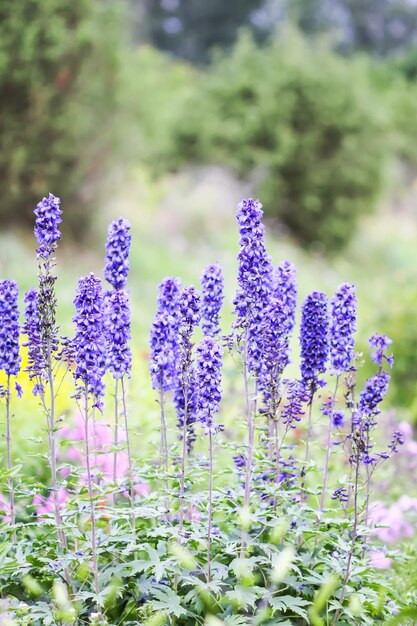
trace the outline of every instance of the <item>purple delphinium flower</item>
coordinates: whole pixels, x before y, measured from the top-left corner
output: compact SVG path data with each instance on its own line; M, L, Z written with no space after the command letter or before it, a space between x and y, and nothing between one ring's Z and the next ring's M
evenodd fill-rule
M86 390L94 398L97 406L101 408L100 399L104 394L104 387L103 378L106 366L106 348L102 282L91 273L88 277L80 277L74 301L76 312L74 319L76 330L74 342L76 361L75 379L78 385L80 395Z
M249 370L257 373L260 362L259 358L262 352L263 320L264 311L268 304L272 289L272 267L271 260L266 251L264 239L264 227L261 220L263 215L261 202L250 198L241 202L238 206L236 217L239 226L240 240L240 250L238 254L238 289L234 300L236 320L234 325L235 329L246 329L247 361Z
M196 383L193 359L193 349L192 336L194 329L201 321L201 300L199 292L192 286L184 288L180 293L179 304L179 341L178 350L179 356L175 392L174 397L178 418L178 424L181 431L181 438L186 437L187 448L190 452L194 438L194 424L196 418Z
M378 414L380 411L378 407L388 390L390 377L388 373L383 370L381 370L366 381L365 388L360 392L359 410L361 414L367 417Z
M181 283L179 279L175 277L163 279L158 288L158 305L157 312L159 313L166 312L175 319L178 319L179 313L179 302L181 290Z
M335 399L330 396L323 402L321 409L322 413L329 418L330 418L332 426L335 428L343 428L345 421L344 413L339 410L335 410Z
M131 336L130 307L128 294L125 289L121 289L110 292L106 292L104 299L105 329L107 345L107 368L114 378L120 379L125 375L130 376L132 361L132 356L129 344Z
M311 396L312 397L320 384L319 375L326 371L326 364L328 359L329 347L329 329L328 298L324 293L315 291L307 296L302 306L302 316L300 333L301 353L301 371L302 379Z
M20 369L21 358L20 355L20 345L19 341L20 337L19 319L18 296L19 295L17 283L13 280L2 280L0 283L0 369L4 371L7 376L17 375Z
M130 233L131 227L127 219L122 218L113 221L109 226L106 247L106 262L104 272L104 276L107 282L111 284L115 290L122 289L125 287L130 266L129 263L129 255L131 240L131 235Z
M382 366L384 359L388 364L392 368L394 361L393 355L386 355L385 352L389 347L393 343L391 339L385 335L379 335L378 333L374 333L370 338L369 341L371 348L371 358L373 362L380 366Z
M52 371L52 358L58 349L58 328L56 322L56 309L57 305L55 291L55 285L56 277L53 272L55 261L52 256L61 237L61 233L58 227L61 221L60 199L50 194L48 198L44 198L37 206L34 212L36 217L34 230L38 245L37 255L39 267L39 288L37 294L37 307L39 319L39 325L40 347L43 352L47 370Z
M67 336L62 336L60 339L60 351L56 356L56 360L66 364L68 366L72 365L75 360L75 353L74 340Z
M333 412L332 417L332 424L334 428L343 428L345 421L344 415L342 411L337 410Z
M43 385L41 381L46 377L46 357L41 335L38 304L38 294L36 288L31 288L26 291L24 298L25 310L25 320L22 329L23 333L27 335L27 341L22 345L28 348L28 362L25 370L28 374L30 379L37 378L38 382L35 391L37 392L43 390Z
M190 454L196 437L194 427L194 425L197 420L197 397L198 393L196 381L196 373L192 364L187 373L186 385L177 385L175 392L174 399L178 420L178 425L180 432L180 441L186 432L186 443L188 455Z
M38 204L34 211L36 218L34 232L38 243L37 258L48 259L53 253L61 236L59 225L62 221L61 217L62 211L60 208L60 198L54 196L50 192L48 198L44 197Z
M282 410L281 416L282 422L287 428L296 428L296 423L300 421L305 412L303 408L304 403L308 401L308 396L303 382L299 380L293 380L291 381L287 381L287 398Z
M202 322L202 328L205 336L216 336L219 331L219 313L221 309L224 297L224 281L222 267L217 263L206 267L201 277L201 286L202 302L201 306Z
M239 267L238 274L238 285L247 298L247 306L251 307L259 304L259 300L268 299L272 286L272 269L271 260L266 251L264 240L264 227L262 223L263 210L260 202L250 198L239 203L236 216L239 227L240 239L240 250L238 256Z
M264 398L266 405L271 413L276 413L273 408L274 400L279 394L280 378L283 371L288 362L288 340L285 332L286 314L282 304L275 298L271 296L270 300L263 313L262 320L258 322L259 336L257 356L258 360L256 368L259 389L264 390Z
M331 496L333 500L338 500L343 503L348 502L349 500L349 495L347 489L344 487L338 487Z
M233 458L234 464L236 469L239 474L242 474L245 469L246 465L246 457L243 453L239 453L239 454L233 456Z
M343 372L347 372L351 364L354 354L354 334L356 331L356 316L357 304L354 284L344 283L339 287L331 301L332 307L330 335L330 351L331 373L340 376Z
M180 311L179 307L181 283L178 278L165 278L159 285L158 293L157 312L152 323L150 335L150 369L153 388L167 391L175 388L178 365L179 355L179 321Z
M405 441L403 433L400 431L395 431L391 441L388 447L389 447L390 451L391 454L399 452L398 451L398 447L402 445L404 445L404 441Z
M200 343L197 349L197 374L198 396L198 416L206 434L214 434L217 430L221 430L223 426L215 424L214 417L218 412L221 399L221 380L222 352L220 348L213 338L205 337Z
M377 457L370 454L373 446L370 435L371 431L376 425L375 417L380 413L379 406L387 392L389 387L390 375L381 368L384 360L391 366L393 361L391 357L387 357L384 353L385 349L392 343L388 337L375 334L370 339L371 348L373 348L372 359L379 367L379 371L366 381L365 386L361 392L357 409L352 416L352 439L355 445L355 451L356 457L353 457L354 462L362 460L364 464L369 465L377 461Z
M273 290L262 315L262 321L259 322L262 336L262 348L259 354L259 362L257 367L258 381L258 386L264 393L264 400L267 412L273 417L276 413L280 395L280 386L282 373L290 361L289 356L289 345L290 337L294 327L297 292L295 279L296 275L295 267L290 263L285 261L278 266L274 274Z
M280 472L280 476L279 480L282 485L288 488L292 487L295 483L298 477L298 472L296 468L296 461L294 456L290 455L287 460L281 458L280 465L282 468Z
M377 456L373 456L371 453L373 446L370 435L371 431L376 425L375 417L380 413L379 406L388 390L390 375L382 369L367 380L364 388L361 392L358 408L358 412L352 416L352 425L354 429L352 436L355 452L354 463L362 460L365 465L369 465L377 461Z
M295 316L297 292L295 279L296 275L295 267L290 263L285 261L277 267L274 276L274 287L259 323L262 329L262 349L260 353L260 364L258 368L259 387L273 396L273 387L277 387L281 375L289 361L289 340L295 324Z
M183 288L180 294L179 303L181 334L185 334L190 335L194 327L198 326L201 319L201 298L199 292L194 286Z
M172 340L172 328L169 314L165 312L163 313L157 313L152 323L150 335L150 369L152 381L152 388L159 389L166 391L172 389L174 386L176 374L176 359L177 357Z
M291 334L295 326L295 322L297 299L296 268L290 261L282 261L276 268L273 275L273 295L281 303L286 315L285 323L287 336Z

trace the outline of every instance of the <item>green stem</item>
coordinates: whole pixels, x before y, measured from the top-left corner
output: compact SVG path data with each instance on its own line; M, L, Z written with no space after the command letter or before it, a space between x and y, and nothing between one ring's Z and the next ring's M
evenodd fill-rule
M332 424L334 412L334 406L336 398L338 388L339 384L339 376L337 376L336 381L334 393L332 398L332 402L329 420L328 432L326 448L326 452L325 465L323 479L323 483L320 502L319 527L320 525L321 513L323 512L327 484L330 455L331 434L332 428Z
M88 428L89 415L88 398L88 385L86 384L84 389L85 401L84 411L85 443L86 466L88 491L90 507L91 527L91 542L94 584L94 589L96 597L96 602L97 610L99 610L99 603L98 599L99 591L98 565L96 531L95 506L93 492L90 458L89 433Z
M121 381L122 393L122 400L124 420L125 429L126 433L126 440L128 460L129 474L130 498L131 503L132 525L132 532L134 540L136 539L136 524L135 503L134 484L133 463L131 451L130 439L128 425L127 411L126 394L125 389L124 380L122 377Z
M114 450L113 455L113 479L114 489L116 484L117 478L117 466L118 452L117 447L119 443L118 437L119 425L119 409L118 386L118 380L116 377L115 381L114 402L114 420L113 443ZM113 492L113 505L116 506L116 492Z
M180 492L180 500L179 523L179 536L181 537L183 527L184 517L184 506L185 484L185 469L187 450L187 401L185 404L185 408L183 424L182 441L182 448L181 469Z
M50 396L49 413L49 433L50 455L51 474L54 506L54 514L58 537L64 551L67 546L60 509L58 493L57 467L56 464L56 441L55 418L55 397L54 380L52 368L52 358L51 341L49 337L47 340L47 372Z
M209 436L209 497L208 520L207 550L207 559L208 575L207 573L208 583L211 579L211 546L212 524L213 502L213 435L210 429Z
M248 446L246 460L244 494L244 508L249 511L250 503L251 488L252 478L253 453L254 439L254 422L250 397L249 380L249 374L247 362L248 351L247 346L247 333L246 331L245 348L243 367L244 385L245 389L246 407L246 418L248 433ZM244 557L248 535L246 524L242 531L241 550L241 558Z
M12 472L11 449L11 426L10 403L10 374L7 377L6 404L6 434L7 456L7 466L8 472ZM15 503L14 482L11 473L8 478L10 510L10 515L11 525L15 526ZM16 543L16 532L14 529L12 536L13 543Z
M305 501L306 497L305 487L306 477L307 465L309 458L310 447L310 443L312 435L312 412L314 393L313 393L309 402L308 423L307 438L306 443L304 463L302 468L301 475L302 480L301 489L301 502Z

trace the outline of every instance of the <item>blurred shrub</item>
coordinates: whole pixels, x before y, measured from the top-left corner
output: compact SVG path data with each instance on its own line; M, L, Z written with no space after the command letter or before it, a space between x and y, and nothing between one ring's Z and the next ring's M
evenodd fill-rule
M39 198L51 191L63 198L67 214L66 224L81 233L88 215L85 205L88 199L86 181L90 184L102 171L109 147L114 115L118 105L120 57L119 11L110 3L102 3L95 0L20 0L0 3L0 89L2 96L0 103L0 218L3 222L10 219L32 217L33 206Z
M130 144L128 152L134 157L139 157L146 163L152 164L154 173L161 174L168 168L178 163L176 155L177 150L175 128L187 101L194 94L199 78L199 72L186 62L176 61L149 45L142 45L131 52L123 65L124 102L126 118L134 130L128 139Z
M370 75L370 64L363 59L343 59L325 48L306 43L298 34L289 33L261 49L246 35L241 37L231 56L217 58L209 70L194 81L194 90L182 104L181 113L171 129L173 137L172 148L165 158L169 167L177 166L185 161L219 162L231 166L241 175L252 174L258 182L257 191L270 215L277 216L304 245L319 241L328 251L336 250L348 241L359 215L371 209L379 188L389 141L389 114Z
M389 314L381 318L381 326L388 335L393 338L393 350L395 361L391 374L392 378L391 393L392 405L396 407L408 408L415 423L417 419L416 377L417 365L417 330L416 319L417 295L413 287L402 284L397 292L392 294L391 303Z

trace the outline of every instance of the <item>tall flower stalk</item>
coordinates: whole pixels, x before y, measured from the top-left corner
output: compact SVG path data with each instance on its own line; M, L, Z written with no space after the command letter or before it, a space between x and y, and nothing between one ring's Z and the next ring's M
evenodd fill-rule
M234 331L242 357L243 374L246 402L246 418L248 435L246 461L244 495L244 506L247 510L250 506L255 436L255 417L257 405L258 382L261 375L264 328L263 319L272 292L273 274L271 258L267 255L264 238L264 227L262 223L263 210L260 201L249 198L239 203L236 214L240 237L240 249L238 255L238 288L234 301L236 318L234 324ZM246 542L245 530L242 539L242 552ZM254 389L251 389L252 376L254 381Z
M361 393L359 405L359 410L365 417L363 428L365 441L364 440L365 451L364 462L366 469L365 523L367 523L371 485L372 474L381 456L372 452L373 444L371 438L371 433L376 424L375 420L379 412L378 406L388 389L390 377L388 373L383 369L383 365L387 365L391 368L394 362L393 355L387 355L386 351L392 343L391 339L386 336L374 333L369 340L371 351L371 359L378 366L378 370L376 374L368 380L364 389Z
M203 332L205 336L211 336L216 337L220 331L219 322L219 316L224 298L224 280L222 268L218 263L206 266L201 277L201 291L202 301L201 305L202 325Z
M3 370L7 378L6 388L3 392L5 397L6 431L6 453L8 476L10 514L11 526L15 525L15 501L14 482L12 474L12 446L11 423L11 379L19 373L21 360L19 343L20 335L19 320L18 295L18 287L15 281L11 280L4 280L0 282L0 370ZM14 531L12 537L14 543L16 540L16 535Z
M125 380L130 377L132 361L132 356L130 348L131 329L129 297L126 290L122 289L108 292L104 295L104 318L107 349L106 367L114 381L114 394L115 414L113 440L114 449L113 456L113 482L116 483L117 477L118 450L119 440L119 419L120 391L122 396L125 435L127 448L130 449L130 441L126 408L126 397ZM130 492L133 501L133 470L132 460L128 453L128 465ZM132 523L134 527L134 500L132 503Z
M271 459L275 456L276 468L276 473L279 477L279 454L278 411L282 398L282 379L283 373L290 360L290 352L289 343L294 328L297 297L296 276L296 269L290 262L284 261L275 269L273 279L273 289L262 319L263 332L262 349L260 354L261 364L258 377L258 386L263 393L264 412L267 418L268 444L268 452Z
M54 254L61 236L59 228L62 221L61 216L60 199L50 193L47 199L45 196L35 209L35 223L34 232L38 245L37 252L39 285L38 290L30 289L25 295L25 323L23 329L27 336L28 358L27 372L33 383L33 393L39 398L47 420L49 451L55 523L59 540L64 550L67 546L67 542L60 510L57 471L57 435L55 405L56 396L55 381L55 363L58 359L59 342L58 335L59 330L56 319L56 311L57 305L55 291L56 277L54 273L55 261ZM69 574L66 581L69 582Z
M391 341L387 336L374 334L370 339L372 360L379 366L378 372L367 380L361 392L360 397L352 414L351 453L350 462L354 469L353 494L353 526L350 545L347 556L345 573L340 600L342 604L346 593L346 586L350 578L352 561L358 536L359 508L360 469L363 464L366 470L365 522L367 517L367 510L369 499L369 468L375 465L381 457L373 452L372 431L376 424L375 419L380 412L379 406L388 390L390 376L383 368L383 363L388 363L391 368L393 364L393 356L384 354ZM333 626L337 624L340 611L338 609L333 622ZM394 443L394 447L398 444Z
M336 399L341 375L347 373L351 366L354 356L354 335L356 331L357 304L356 299L355 286L348 283L343 283L339 288L332 299L331 323L330 332L330 371L336 378L335 383L335 387L329 411L327 412L328 422L328 429L322 490L320 500L320 519L324 506L326 493L329 465L331 450L331 434L334 427L334 416Z
M209 440L209 491L208 514L207 549L207 578L209 582L212 576L211 555L212 528L213 508L213 436L224 427L214 422L214 417L218 413L221 399L221 379L222 353L220 348L212 337L205 337L201 342L197 348L197 377L199 393L198 396L198 413L199 419Z
M85 450L87 481L91 523L91 544L94 584L97 605L98 605L99 581L95 503L91 465L90 432L89 425L94 409L102 410L102 400L104 393L104 386L103 379L106 368L106 343L103 293L100 279L91 274L86 277L80 278L74 302L76 310L74 320L76 328L74 343L75 348L76 368L74 375L77 387L77 397L82 408L85 434Z
M153 389L159 390L160 418L160 460L167 475L169 464L166 420L165 415L165 393L175 389L177 377L179 342L178 336L179 330L179 301L181 286L180 281L175 278L165 278L159 286L157 310L151 326L150 337L150 370Z
M105 293L105 314L106 336L108 348L107 368L114 380L114 419L113 442L114 449L113 456L113 483L116 484L117 478L118 450L119 442L119 392L122 387L125 393L125 385L119 384L124 378L130 376L132 357L129 345L131 334L130 310L128 293L125 289L129 270L129 255L131 242L130 225L126 219L120 218L111 222L108 228L104 274L106 280L113 290ZM129 453L128 465L130 492L132 511L132 527L135 527L134 497L133 486L133 469ZM129 431L126 427L126 438L128 450L130 448ZM126 402L124 397L125 425L127 425Z
M314 291L307 296L302 305L302 315L300 333L301 355L301 378L308 395L308 427L306 441L304 462L301 473L302 480L301 489L302 498L306 497L304 491L306 470L309 459L310 446L312 435L312 412L314 396L318 389L324 383L320 377L325 372L329 353L329 326L328 297L322 292Z
M194 330L198 325L201 319L201 298L199 292L193 287L187 287L182 290L179 301L180 320L179 325L179 355L175 394L174 398L177 410L178 424L180 431L180 438L182 443L181 460L179 530L181 534L183 525L185 486L185 469L187 456L191 450L195 437L194 424L196 420L196 386L194 364L194 355L192 338Z

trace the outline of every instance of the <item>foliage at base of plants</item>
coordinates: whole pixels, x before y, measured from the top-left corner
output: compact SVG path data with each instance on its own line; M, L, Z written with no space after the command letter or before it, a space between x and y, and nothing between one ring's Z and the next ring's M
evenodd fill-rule
M212 579L207 581L207 554L206 550L208 493L204 485L207 458L191 461L184 505L187 512L183 530L179 532L179 498L173 495L179 488L175 473L167 476L167 491L157 488L136 505L137 526L133 537L128 502L118 494L118 509L111 507L112 491L104 487L98 488L97 495L101 619L94 623L94 615L97 611L94 594L90 589L90 561L88 499L87 491L76 487L79 477L75 471L64 485L71 494L65 509L65 533L72 541L64 554L56 540L51 514L40 525L23 509L18 524L19 542L15 546L6 527L1 553L1 594L9 599L3 605L19 624L38 625L76 623L169 625L190 626L205 623L206 616L216 616L224 625L280 624L291 626L310 624L331 624L336 611L341 608L340 599L344 574L344 559L349 549L352 526L350 511L327 510L320 525L315 508L298 502L298 488L288 488L276 498L276 511L265 496L277 497L272 488L266 492L259 482L254 491L254 513L242 511L242 489L234 476L226 472L217 477L222 485L214 491ZM399 605L386 577L367 563L362 542L355 551L352 572L338 625L373 624L389 616ZM149 484L156 487L165 477L158 468L141 465L135 471ZM34 493L22 485L21 502L30 504ZM243 555L241 549L242 531L248 528L248 543ZM321 592L324 602L313 620L315 601ZM65 568L71 569L73 581L68 588L65 584ZM261 473L265 463L259 460L255 470ZM312 466L313 482L321 480ZM217 450L217 455L230 452L227 448ZM364 538L368 536L367 528L360 527ZM313 499L320 494L311 490Z

